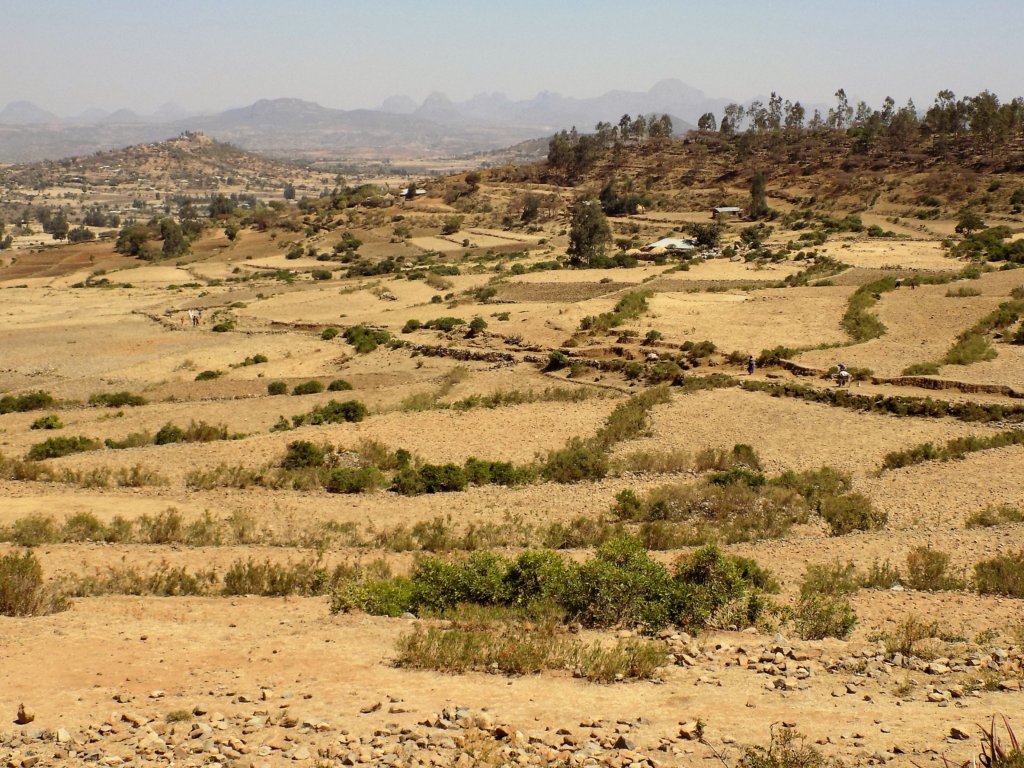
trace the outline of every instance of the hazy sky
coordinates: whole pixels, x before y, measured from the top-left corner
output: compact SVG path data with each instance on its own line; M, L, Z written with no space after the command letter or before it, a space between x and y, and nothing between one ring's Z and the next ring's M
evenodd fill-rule
M613 89L645 90L662 78L678 78L711 96L743 100L775 90L787 98L830 103L837 87L876 106L885 95L926 106L940 88L951 88L959 96L989 88L1005 100L1024 93L1024 3L1019 0L815 0L700 0L522 0L499 2L480 0L216 0L0 0L0 106L22 98L63 116L90 107L148 112L170 100L192 110L215 111L265 98L292 96L339 108L375 107L388 95L407 94L418 101L434 90L460 100L482 91L503 91L513 98L527 98L545 90L585 98Z

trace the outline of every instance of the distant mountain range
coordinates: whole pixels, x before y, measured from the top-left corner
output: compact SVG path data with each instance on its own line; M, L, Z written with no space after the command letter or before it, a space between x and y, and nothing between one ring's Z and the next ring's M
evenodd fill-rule
M590 131L598 121L617 123L622 114L670 114L677 132L689 130L704 111L719 114L728 100L709 98L700 91L675 79L661 81L646 92L610 91L598 97L580 99L543 91L532 99L515 101L500 93L480 94L460 103L434 92L420 104L406 96L391 96L375 109L338 110L293 98L265 100L212 115L196 115L170 102L148 116L124 109L109 113L94 108L64 119L27 101L12 102L0 111L0 162L21 162L78 155L163 139L187 131L199 131L243 148L278 155L313 157L349 156L404 157L452 156L502 148L576 126L581 131Z

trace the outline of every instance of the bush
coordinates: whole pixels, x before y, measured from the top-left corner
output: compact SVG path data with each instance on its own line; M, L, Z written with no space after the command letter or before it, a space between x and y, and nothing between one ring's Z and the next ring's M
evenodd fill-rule
M43 615L66 610L69 606L67 599L57 591L47 588L44 584L41 567L34 554L29 550L19 554L12 552L0 558L0 615L12 617Z
M83 436L67 437L61 436L47 439L43 442L32 446L27 455L28 460L35 461L61 457L75 453L96 450L102 446L100 442Z
M358 468L338 467L327 472L323 479L323 485L326 491L333 493L360 493L382 487L385 483L385 479L382 473L375 466Z
M93 513L79 512L68 517L63 524L60 535L61 540L67 542L100 541L108 541L107 528Z
M908 376L939 375L941 366L937 363L929 363L915 363L903 369L901 375Z
M875 509L869 498L859 493L848 493L843 495L826 497L822 502L820 513L829 526L831 536L838 536L860 530L875 530L884 527L887 521L887 515L884 511Z
M15 412L24 412L52 407L54 403L52 396L44 390L20 395L6 395L0 398L0 415Z
M54 414L49 414L49 415L41 417L33 421L30 428L34 430L40 429L47 430L62 429L64 426L58 415Z
M159 430L154 438L154 444L161 445L183 442L184 438L184 430L175 425L168 423Z
M425 464L415 469L407 467L401 470L395 475L392 485L391 490L404 495L415 495L426 493L455 492L465 490L468 483L467 473L462 468L453 464L438 465L430 464Z
M113 408L142 406L146 405L147 401L144 397L125 391L120 392L106 393L94 393L89 398L89 404L93 406L103 406Z
M214 370L205 370L196 375L195 381L203 381L212 380L220 377L223 375L223 371Z
M1015 523L1024 522L1024 511L1008 505L1001 505L997 507L989 506L970 515L965 522L965 528L991 527Z
M594 441L573 437L565 448L549 451L543 463L541 470L542 476L547 480L559 483L573 483L605 478L609 470L609 460L604 449Z
M384 344L391 340L391 335L385 330L375 329L362 325L358 325L347 328L344 333L344 337L355 349L357 353L364 354L374 351L380 344Z
M538 673L547 670L572 670L588 680L607 683L625 679L650 679L668 660L665 645L645 640L618 640L609 648L597 643L589 646L574 638L560 638L551 624L533 629L517 624L503 622L479 628L461 628L417 627L410 633L399 638L397 664L402 667L436 670L449 673L464 673L472 670L521 675Z
M280 466L287 469L296 469L323 466L327 458L332 452L332 448L328 445L317 445L309 441L293 441L288 444L285 455L281 461Z
M320 393L324 391L324 385L318 380L310 380L295 386L292 390L292 395L295 396L307 395Z
M695 629L707 626L720 612L746 599L741 610L732 612L736 623L747 626L757 619L762 605L750 590L756 588L754 581L767 582L767 575L750 562L725 556L714 547L703 547L680 561L672 572L652 559L635 539L621 538L605 542L591 560L578 564L564 560L550 552L526 551L513 561L487 552L478 552L461 561L448 561L430 557L417 561L410 583L388 580L406 600L399 607L423 615L447 611L462 604L514 607L527 610L544 604L563 611L565 619L597 627L620 626L660 627L670 622ZM349 610L367 605L367 581L343 585L332 602L333 611ZM369 582L377 590L386 591L384 584Z
M314 409L307 414L292 417L293 426L311 425L316 426L324 424L352 422L361 422L368 414L368 410L362 403L352 400L341 402L332 400L327 403Z
M772 730L770 746L766 748L757 746L747 748L738 764L738 768L825 768L831 764L818 749L807 744L792 728L784 727Z
M974 579L978 591L983 594L993 594L1004 595L1016 598L1024 598L1024 550L1013 554L1001 555L994 558L976 563L974 570Z
M321 332L320 336L322 340L328 341L334 339L339 333L338 329L333 327L327 327Z
M444 333L449 333L456 327L465 324L465 321L456 317L439 317L427 322L423 327L434 329Z
M324 269L316 269L311 272L312 279L316 281L323 281L330 280L332 276L331 271Z
M332 392L353 390L353 387L349 382L343 379L337 379L330 382L327 387L327 390Z
M46 515L35 513L15 520L6 537L13 543L25 547L34 547L44 544L57 543L60 539L59 531L53 519Z
M286 383L282 381L269 382L267 386L268 395L274 396L286 394L288 388Z
M232 331L234 328L234 321L225 321L216 324L212 326L211 331L219 333L224 333Z
M856 568L852 562L844 564L837 562L830 565L807 565L805 575L800 587L800 597L804 599L819 595L827 595L835 597L839 597L856 592L860 585L856 577Z
M408 319L401 329L402 334L407 334L418 330L422 327L422 323L418 320L414 319Z
M108 448L116 450L122 450L131 448L142 447L153 443L154 439L153 435L147 432L134 432L129 434L121 440L116 440L109 438L104 439L104 445Z
M932 591L954 589L960 586L956 579L950 577L947 573L950 558L948 554L923 546L917 546L907 554L907 573L905 585L913 590Z
M779 345L775 348L762 350L757 358L756 363L758 367L763 367L779 365L782 361L794 357L799 354L799 350Z
M850 603L844 599L827 595L811 595L800 599L794 613L798 635L805 640L820 640L828 637L845 638L851 633L856 623L856 615Z

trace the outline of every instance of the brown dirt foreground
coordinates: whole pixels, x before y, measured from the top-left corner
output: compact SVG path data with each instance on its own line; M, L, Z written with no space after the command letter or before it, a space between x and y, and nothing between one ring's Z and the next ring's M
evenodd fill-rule
M974 734L994 710L1020 716L1020 692L1007 691L1020 680L1001 680L976 692L948 681L949 668L1000 670L998 654L933 662L925 669L900 668L876 655L876 645L853 646L833 641L792 643L749 633L724 633L693 640L678 636L672 640L683 662L666 670L660 682L595 686L567 675L507 678L477 673L454 678L428 672L398 671L389 662L395 636L410 629L418 620L329 615L325 600L125 598L77 601L73 610L29 623L0 619L5 654L0 661L0 711L12 719L20 703L35 711L34 723L0 737L0 757L10 766L99 764L276 766L300 764L343 765L482 764L485 755L518 755L520 764L691 765L714 757L713 749L735 758L744 743L765 741L770 723L787 723L817 743L825 754L853 763L936 764L941 753L958 760L968 759L976 745L948 735ZM680 723L704 722L707 745L680 735ZM459 723L437 723L446 709L466 708ZM193 712L187 722L165 723L171 712Z
M690 665L670 668L660 683L593 685L567 676L506 678L481 674L454 677L395 669L388 663L394 638L417 622L355 615L331 616L324 600L106 598L78 601L72 610L29 623L0 620L6 651L0 661L0 711L12 718L20 701L36 711L33 726L52 731L51 741L22 743L32 729L22 729L22 739L0 736L0 756L10 765L121 764L121 757L140 765L287 765L322 755L328 765L360 763L414 765L418 755L445 759L443 746L427 750L432 730L442 737L455 733L416 724L436 720L443 707L460 707L481 715L480 742L523 739L522 755L560 753L544 743L573 743L571 754L588 743L623 739L621 749L592 749L593 764L629 765L648 755L659 765L689 765L713 756L710 746L680 737L680 722L702 720L714 749L736 756L739 742L764 741L772 723L789 722L821 745L822 752L854 762L936 763L935 745L956 728L970 734L992 711L1020 712L1021 691L965 692L947 684L940 698L929 684L908 684L915 673L876 661L872 645L864 657L845 644L831 641L791 643L746 633L727 633L701 639ZM405 757L387 750L402 728L419 729L428 743ZM948 745L948 757L966 760L974 745L960 739ZM195 724L164 725L168 713L195 710ZM786 646L791 677L779 672L774 645ZM762 656L775 665L776 674L760 674ZM173 746L175 733L198 731L200 737L181 737L181 746ZM143 738L151 738L151 753L134 749ZM903 682L912 690L900 698L893 691ZM622 752L636 753L638 759L623 763ZM446 755L456 761L461 750L458 745ZM463 729L463 749L473 734ZM35 751L42 762L24 761ZM375 732L383 746L371 744Z

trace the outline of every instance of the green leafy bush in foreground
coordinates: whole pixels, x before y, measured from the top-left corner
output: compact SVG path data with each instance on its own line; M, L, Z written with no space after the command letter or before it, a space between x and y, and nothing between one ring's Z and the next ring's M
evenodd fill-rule
M712 545L699 548L670 569L652 559L637 539L622 537L605 542L591 559L578 564L549 551L527 551L512 559L489 552L478 552L457 561L425 556L416 563L411 577L354 580L341 586L332 597L332 612L358 610L393 615L410 612L420 615L440 614L462 604L526 608L549 604L564 613L566 619L595 627L626 626L656 628L671 624L692 628L708 627L729 606L731 622L745 627L755 622L765 607L757 589L771 578L752 561L729 557Z

